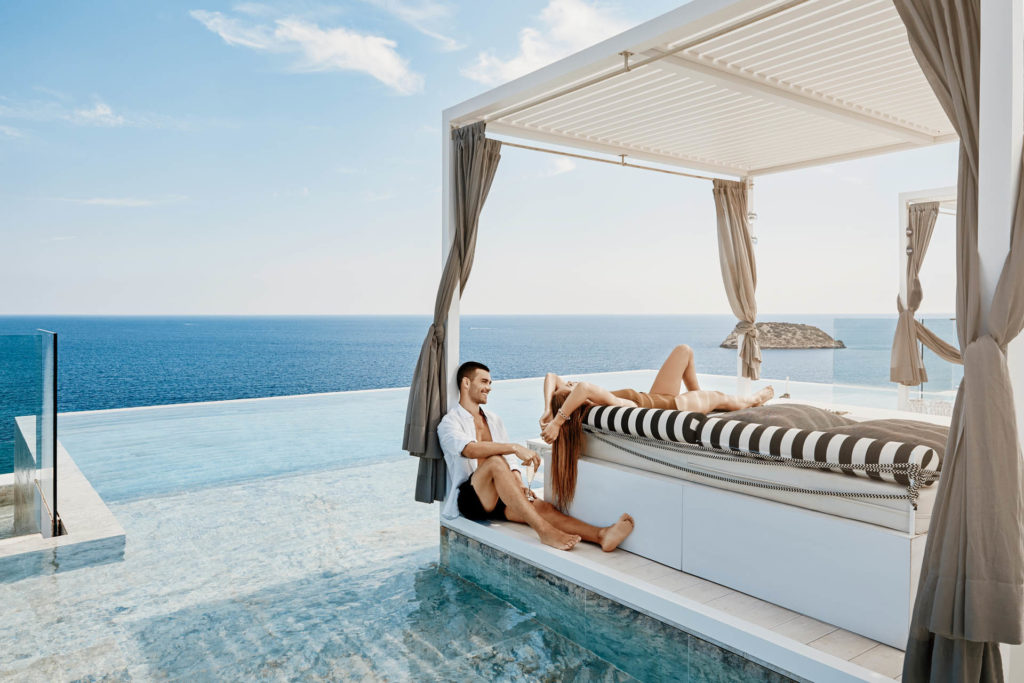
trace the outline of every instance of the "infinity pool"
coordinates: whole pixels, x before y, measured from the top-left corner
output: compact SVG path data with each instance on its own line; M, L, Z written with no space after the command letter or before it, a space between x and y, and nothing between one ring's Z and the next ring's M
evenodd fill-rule
M407 392L382 390L61 415L59 438L126 530L125 561L0 584L0 679L65 680L385 679L390 680L631 680L627 674L488 593L437 568L439 540L438 508L411 500L417 462L399 449ZM523 440L535 434L540 379L497 382L490 405L503 416L513 439ZM608 386L649 384L652 371L594 377Z

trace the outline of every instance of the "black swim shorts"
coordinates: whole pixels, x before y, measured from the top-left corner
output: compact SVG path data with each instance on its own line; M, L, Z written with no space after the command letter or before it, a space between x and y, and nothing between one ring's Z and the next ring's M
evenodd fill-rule
M471 483L472 476L459 486L457 502L459 511L462 516L473 521L494 520L505 521L505 504L499 498L494 509L489 512L485 510L476 492Z

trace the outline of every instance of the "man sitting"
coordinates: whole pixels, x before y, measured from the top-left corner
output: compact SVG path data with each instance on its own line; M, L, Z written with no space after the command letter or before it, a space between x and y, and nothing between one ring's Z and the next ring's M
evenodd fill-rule
M570 550L581 540L598 544L606 553L613 550L633 531L634 521L627 513L611 526L599 528L564 514L542 499L531 500L518 474L512 471L504 456L512 453L525 464L540 467L540 458L537 453L518 444L510 443L503 423L495 413L481 409L487 402L492 385L489 369L481 363L469 361L461 365L457 374L460 402L447 413L438 426L438 433L449 475L449 490L442 513L447 519L460 515L472 520L496 519L525 523L534 529L543 543L561 550Z

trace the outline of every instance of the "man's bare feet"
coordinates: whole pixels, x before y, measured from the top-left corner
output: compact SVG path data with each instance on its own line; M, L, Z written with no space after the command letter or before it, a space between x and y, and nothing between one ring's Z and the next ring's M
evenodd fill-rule
M570 534L563 532L552 526L549 530L542 532L538 532L539 538L544 544L560 550L570 551L582 540L580 536Z
M755 401L752 406L760 406L762 405L774 397L774 391L773 386L769 385L754 394Z
M600 529L598 535L602 550L606 552L610 552L616 549L630 534L633 530L635 525L632 517L628 514L623 513L617 522L607 527Z

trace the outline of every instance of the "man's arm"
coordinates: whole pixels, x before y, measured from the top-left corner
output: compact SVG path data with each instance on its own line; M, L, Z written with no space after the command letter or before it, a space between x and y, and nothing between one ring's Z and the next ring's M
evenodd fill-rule
M519 458L524 464L528 464L532 461L535 467L540 467L540 459L537 453L518 444L493 442L483 442L475 441L466 445L462 452L462 456L473 459L482 459L496 455L501 456L512 454Z

